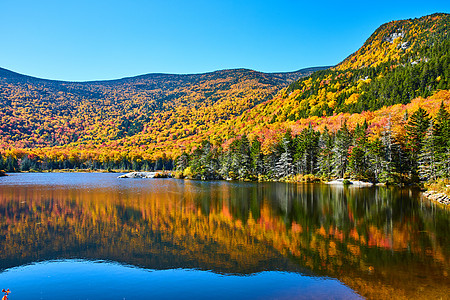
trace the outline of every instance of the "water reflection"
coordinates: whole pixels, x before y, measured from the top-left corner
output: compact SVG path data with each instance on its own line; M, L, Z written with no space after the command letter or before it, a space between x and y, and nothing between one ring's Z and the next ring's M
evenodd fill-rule
M14 180L0 182L0 268L4 269L38 261L69 258L104 259L157 270L180 268L207 270L225 274L252 274L256 272L277 270L337 278L365 297L376 298L430 298L444 297L450 293L448 276L450 247L449 232L449 212L426 202L421 202L415 191L390 188L347 188L308 184L204 182L173 180L118 180L109 174L33 174L39 181L34 184L32 174L22 174Z
M37 263L12 269L0 274L0 283L14 288L10 299L58 299L175 299L294 299L329 298L331 291L334 299L360 299L362 298L336 280L317 278L294 273L274 272L264 272L248 276L223 276L213 272L184 269L160 270L150 270L101 261L67 260Z

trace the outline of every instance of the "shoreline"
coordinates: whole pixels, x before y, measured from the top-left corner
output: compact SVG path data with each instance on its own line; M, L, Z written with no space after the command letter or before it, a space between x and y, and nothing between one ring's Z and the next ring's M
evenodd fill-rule
M195 180L204 181L200 179L184 178L177 178L172 171L165 171L161 170L155 171L136 171L113 169L115 170L89 169L56 169L52 170L30 171L11 172L15 174L22 173L126 173L118 176L117 178L145 178L149 179L168 178ZM292 180L266 180L272 182L301 183L320 183L328 185L340 186L369 187L373 187L388 186L384 183L374 183L356 180L349 180L338 178L330 181L314 180L310 181ZM433 190L427 190L422 193L422 197L430 201L446 206L450 206L450 197L444 193ZM9 174L0 170L0 176L10 176ZM261 182L260 180L256 180L253 182ZM217 179L220 180L227 180L225 179Z
M432 190L428 190L424 192L423 191L422 197L434 203L440 204L445 206L448 207L450 206L450 197L443 193Z

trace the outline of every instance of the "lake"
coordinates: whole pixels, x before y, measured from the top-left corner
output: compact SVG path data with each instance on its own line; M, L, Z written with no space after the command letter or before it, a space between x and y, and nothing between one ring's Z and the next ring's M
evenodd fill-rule
M421 199L419 191L384 187L365 188L333 186L321 184L256 183L217 181L209 182L169 179L116 179L119 174L99 173L24 173L0 178L0 288L11 289L10 300L23 299L357 299L365 298L382 299L446 299L450 294L449 265L450 243L449 210Z

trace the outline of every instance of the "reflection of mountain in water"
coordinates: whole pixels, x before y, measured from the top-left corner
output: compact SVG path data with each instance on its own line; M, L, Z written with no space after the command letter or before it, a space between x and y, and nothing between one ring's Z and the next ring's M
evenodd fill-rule
M16 187L0 186L1 236L1 269L36 261L63 258L105 259L152 269L193 268L231 274L249 274L265 270L308 272L338 278L364 296L395 297L436 296L448 293L448 257L450 241L446 235L449 229L448 212L432 207L423 207L418 201L411 201L411 191L390 189L342 189L321 185L255 184L221 182L217 183L162 180L148 184L163 184L164 188L153 189L109 188L71 188L42 186ZM427 290L419 292L424 285Z

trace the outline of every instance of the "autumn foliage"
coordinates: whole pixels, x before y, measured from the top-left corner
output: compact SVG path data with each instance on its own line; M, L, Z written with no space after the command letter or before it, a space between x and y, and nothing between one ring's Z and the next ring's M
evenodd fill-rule
M435 14L417 19L390 22L381 26L360 49L334 68L309 69L292 73L262 73L244 69L219 71L211 73L192 75L153 74L111 81L85 82L62 82L33 78L0 69L0 152L5 165L11 170L78 168L89 169L169 169L174 167L173 160L184 152L191 153L205 141L225 150L235 139L245 135L251 140L259 139L263 155L270 153L286 131L290 129L294 137L310 124L314 130L321 131L326 127L332 132L336 132L345 120L351 131L366 120L370 139L378 138L389 121L395 135L404 140L405 113L414 111L420 106L433 116L442 100L447 105L450 86L448 29L450 18L448 14Z

